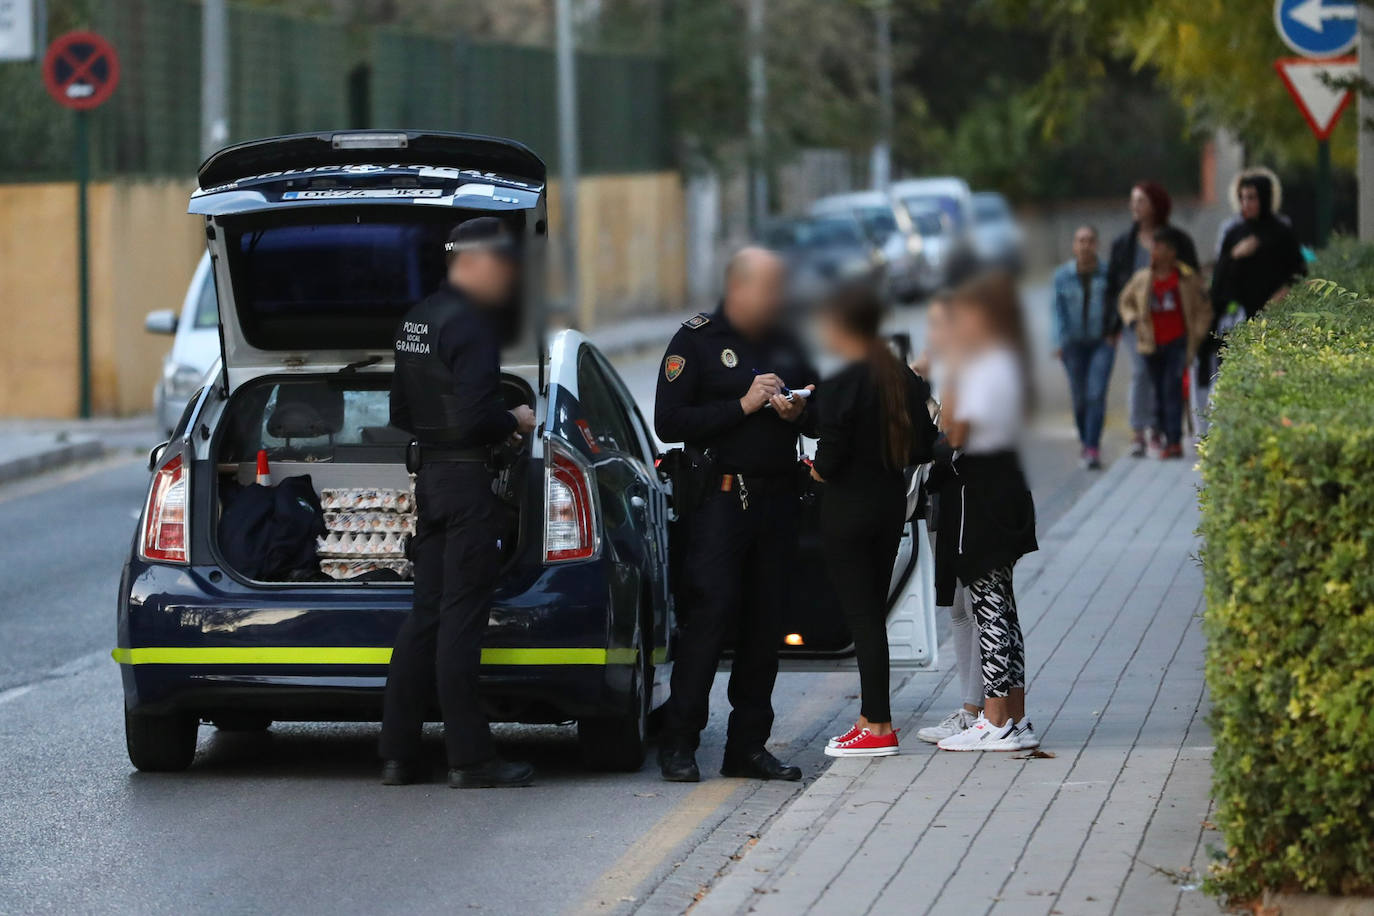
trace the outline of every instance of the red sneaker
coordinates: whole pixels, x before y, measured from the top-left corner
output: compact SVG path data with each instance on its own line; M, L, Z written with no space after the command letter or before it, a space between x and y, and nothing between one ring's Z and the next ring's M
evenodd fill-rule
M874 735L869 729L863 728L857 735L833 747L828 747L824 750L826 755L834 757L867 756L887 756L899 754L898 738L896 732L881 736Z
M858 736L863 729L856 723L846 732L841 735L835 736L829 739L826 747L835 747Z

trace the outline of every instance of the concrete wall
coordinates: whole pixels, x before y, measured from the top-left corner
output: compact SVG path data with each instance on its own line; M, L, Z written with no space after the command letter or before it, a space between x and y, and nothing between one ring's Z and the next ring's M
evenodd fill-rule
M1025 234L1025 262L1031 272L1047 271L1070 258L1073 232L1084 223L1096 226L1100 232L1102 257L1106 258L1111 241L1132 224L1125 195L1118 199L1067 201L1048 206L1022 208L1016 215ZM1218 227L1230 215L1226 203L1209 203L1194 199L1175 200L1171 221L1193 236L1203 265L1214 259Z
M143 318L150 309L179 308L205 241L200 221L186 214L190 180L96 182L90 192L92 410L99 415L126 415L147 411L170 339L143 331ZM79 373L76 190L72 183L0 185L0 328L0 417L72 417L79 409ZM682 308L686 297L683 188L677 172L587 177L579 187L581 326L588 328L636 314ZM551 224L557 240L557 213L551 213ZM557 209L556 189L551 195L551 210Z
M148 410L168 338L147 335L141 326L147 310L179 307L204 240L196 221L184 215L190 187L186 182L166 181L118 185L107 183L93 184L90 194L90 283L92 406L95 413L121 415ZM64 184L0 185L0 323L7 331L0 338L0 417L63 417L76 415L79 405L78 271L75 186Z

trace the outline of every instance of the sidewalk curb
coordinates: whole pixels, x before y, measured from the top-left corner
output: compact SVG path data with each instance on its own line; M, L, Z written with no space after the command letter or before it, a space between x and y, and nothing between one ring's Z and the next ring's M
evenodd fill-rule
M5 484L78 462L100 458L105 452L103 444L96 439L76 439L63 442L56 442L49 448L23 455L0 462L0 484Z

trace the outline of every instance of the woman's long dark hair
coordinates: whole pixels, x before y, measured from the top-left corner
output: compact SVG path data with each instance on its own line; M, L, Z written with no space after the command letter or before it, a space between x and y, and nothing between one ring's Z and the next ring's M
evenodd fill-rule
M865 341L867 348L867 361L878 397L882 423L884 460L891 469L900 470L908 464L914 445L914 433L908 401L910 369L898 358L880 332L885 309L876 292L866 286L843 289L826 302L823 310L842 329Z

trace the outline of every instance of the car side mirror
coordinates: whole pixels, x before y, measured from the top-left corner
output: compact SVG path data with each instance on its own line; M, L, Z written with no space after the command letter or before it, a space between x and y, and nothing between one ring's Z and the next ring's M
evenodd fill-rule
M147 456L147 469L150 473L155 470L170 443L170 439L159 443L150 449Z
M177 314L171 310L164 309L150 312L146 315L144 326L147 333L172 335L176 332L178 321Z

